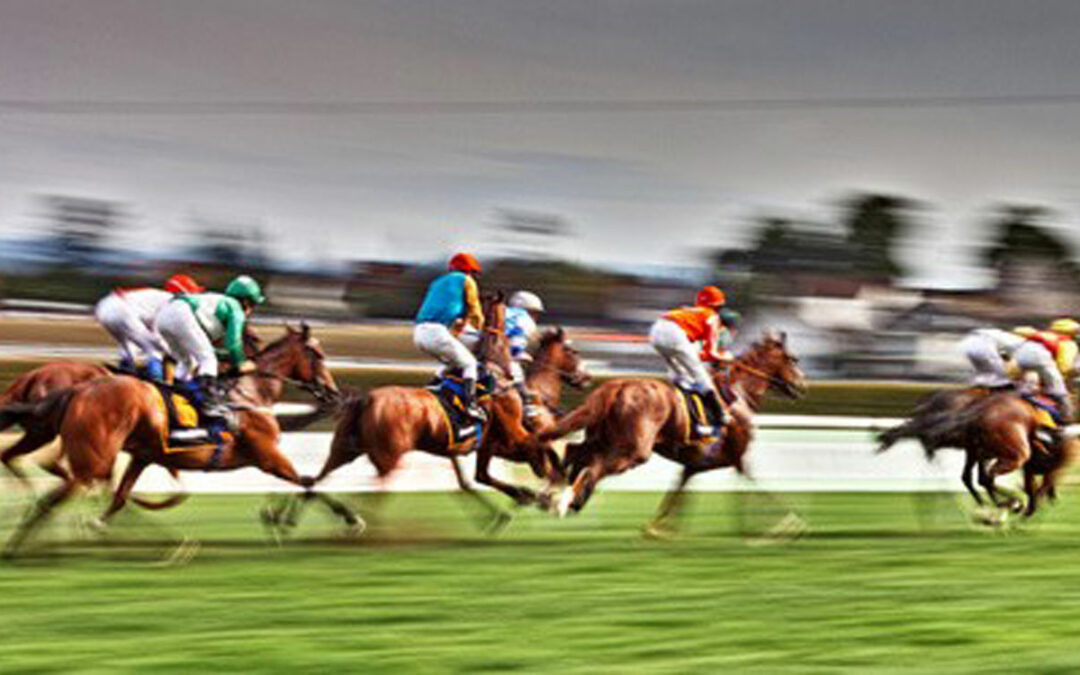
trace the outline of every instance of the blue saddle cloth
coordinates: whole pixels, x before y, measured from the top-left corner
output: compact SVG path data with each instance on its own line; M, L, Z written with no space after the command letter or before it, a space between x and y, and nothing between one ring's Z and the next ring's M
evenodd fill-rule
M484 425L473 418L468 412L465 404L466 398L464 381L456 374L450 373L428 387L438 398L449 419L453 437L452 444L459 445L475 438L478 445L483 439ZM487 373L482 373L477 385L477 398L481 399L491 395L495 388L494 377Z

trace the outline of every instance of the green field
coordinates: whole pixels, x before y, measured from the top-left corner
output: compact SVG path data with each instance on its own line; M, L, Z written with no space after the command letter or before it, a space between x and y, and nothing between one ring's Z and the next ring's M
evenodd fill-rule
M96 505L85 502L68 508L22 562L0 564L0 672L233 672L258 670L297 673L370 672L821 672L1076 672L1080 667L1080 525L1080 492L1069 490L1060 505L1024 527L997 533L971 527L953 495L811 494L787 496L813 528L805 538L784 545L760 546L738 532L755 532L781 513L759 495L697 494L681 538L663 542L642 540L638 529L657 503L657 494L599 494L583 515L560 522L538 512L523 512L499 537L487 539L472 526L473 509L446 494L394 495L379 526L357 542L336 542L334 523L314 510L300 534L280 548L269 545L254 516L261 496L198 496L172 513L126 515L107 541L82 537L71 524ZM181 531L203 542L198 556L185 567L154 566ZM8 497L0 514L0 528L10 528L19 504Z

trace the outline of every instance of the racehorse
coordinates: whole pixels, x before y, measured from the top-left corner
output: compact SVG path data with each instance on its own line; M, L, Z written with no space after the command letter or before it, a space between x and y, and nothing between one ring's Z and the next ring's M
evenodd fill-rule
M541 404L528 422L534 432L544 431L553 427L562 413L560 408L563 383L579 389L587 385L592 378L584 366L579 353L567 338L562 327L545 331L540 337L536 351L526 373L526 388L534 394ZM508 494L520 504L529 503L536 498L532 491L507 484L491 475L489 469L492 457L499 457L510 461L527 463L538 478L562 478L561 460L552 448L546 447L539 451L531 451L530 447L520 445L500 427L488 434L477 451L476 480ZM518 393L514 390L506 393L511 396Z
M1035 446L1033 439L1040 425L1036 407L1012 392L992 392L984 388L970 388L936 392L918 405L909 420L880 434L878 452L883 452L904 437L920 440L928 459L932 459L939 449L953 447L965 451L965 462L960 479L979 506L985 503L971 479L977 469L979 484L985 489L995 506L1020 510L1020 501L1010 497L999 497L1000 488L995 485L995 477L1023 468L1025 491L1028 497L1024 515L1029 517L1036 512L1039 497L1054 498L1057 478L1072 460L1072 440L1064 440L1053 447ZM1041 485L1037 485L1037 476L1043 476Z
M0 410L7 409L6 413L0 411L0 431L4 431L17 424L23 424L24 432L15 444L0 453L0 461L25 487L30 488L29 477L13 462L17 458L30 453L46 445L56 437L57 427L46 420L36 421L32 415L20 414L24 411L29 411L53 393L71 388L101 377L108 377L112 373L103 366L73 361L59 361L46 364L25 373L16 378L0 396ZM42 467L57 477L64 478L67 471L53 461L43 463Z
M676 484L665 497L656 518L648 525L652 532L659 533L681 503L685 486L699 472L733 466L741 475L749 476L743 459L753 436L752 415L759 410L768 391L772 390L790 398L801 397L806 390L806 382L797 360L788 350L785 334L766 332L760 340L749 347L730 367L730 375L714 372L714 382L718 388L729 387L736 397L720 453L711 457L705 452L706 444L690 440L691 421L681 394L672 383L653 379L633 378L610 381L591 393L583 404L560 421L550 430L537 435L540 441L552 440L582 429L586 431L584 442L567 444L564 461L571 483L557 500L556 509L560 516L582 509L602 477L624 472L647 461L654 451L682 465L682 472Z
M0 396L0 432L18 424L23 427L24 433L15 444L0 453L0 461L25 487L30 488L29 477L13 462L18 458L33 452L54 440L59 432L59 420L35 415L35 407L49 396L101 377L109 377L115 372L107 366L73 361L57 361L40 366L16 378ZM243 338L246 356L252 358L262 349L263 341L251 330L250 326L245 326ZM40 467L63 480L66 476L66 470L53 459L43 463ZM132 500L146 508L161 508L162 504L136 498ZM294 423L301 423L303 418L297 418Z
M132 458L113 494L112 504L94 524L101 529L126 503L140 474L154 463L170 470L222 471L251 466L296 485L307 486L311 479L301 477L277 445L281 428L269 408L282 393L285 381L294 381L317 391L337 392L337 386L325 365L325 354L306 326L299 330L288 329L285 336L267 346L255 359L257 372L239 377L228 396L236 415L235 431L227 436L220 449L212 443L185 448L168 448L169 420L161 393L153 384L131 377L99 378L54 397L40 414L58 416L62 458L69 463L70 473L61 484L45 496L12 536L4 555L12 556L30 533L60 504L82 489L110 480L120 450L128 452Z
M478 449L478 479L491 485L521 504L532 502L537 496L530 490L495 480L485 472L490 456L499 456L515 461L525 461L550 481L562 476L556 454L547 446L531 442L530 433L523 427L523 404L516 391L501 381L484 406L489 418L480 444L473 436L455 445L451 424L436 394L425 388L390 386L379 387L346 402L332 438L330 452L320 472L315 477L311 488L337 469L365 455L371 460L382 482L398 467L403 455L414 449L450 459L459 487L483 506L491 517L489 525L493 530L509 521L510 516L488 500L470 485L460 464L460 457ZM505 303L504 296L500 293L484 297L485 328L476 351L489 371L504 376L509 370L510 358L508 344L504 331ZM313 498L321 500L353 527L361 520L345 504L310 488L306 492L263 510L264 521L271 526L295 526L303 505Z

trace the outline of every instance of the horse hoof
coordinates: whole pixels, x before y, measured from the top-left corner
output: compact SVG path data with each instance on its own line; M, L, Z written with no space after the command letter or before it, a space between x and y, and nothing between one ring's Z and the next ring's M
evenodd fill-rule
M572 487L568 487L562 491L556 507L556 513L559 518L565 518L569 513L576 495Z
M259 515L263 524L267 526L276 526L280 524L280 517L276 510L269 505L264 505L260 510Z
M345 530L345 537L352 539L361 537L367 531L367 523L362 518L356 517L358 518L354 521L347 523Z
M1025 505L1021 499L1015 498L1009 501L1009 510L1015 514L1019 514L1025 509Z
M673 539L675 534L670 528L657 521L650 521L643 526L642 533L646 539L662 541L667 541Z

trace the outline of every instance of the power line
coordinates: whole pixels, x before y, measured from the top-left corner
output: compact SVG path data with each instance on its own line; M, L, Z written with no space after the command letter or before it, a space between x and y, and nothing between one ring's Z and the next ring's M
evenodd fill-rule
M227 101L221 100L185 101L61 99L47 100L21 99L0 99L0 114L77 116L82 115L159 116L303 116L334 117L395 115L457 115L631 113L672 112L772 112L795 111L992 108L1034 106L1070 106L1080 104L1080 93L1052 93L1048 94L1012 94L990 95L778 98L712 99L688 98L602 99L425 101L289 100Z

